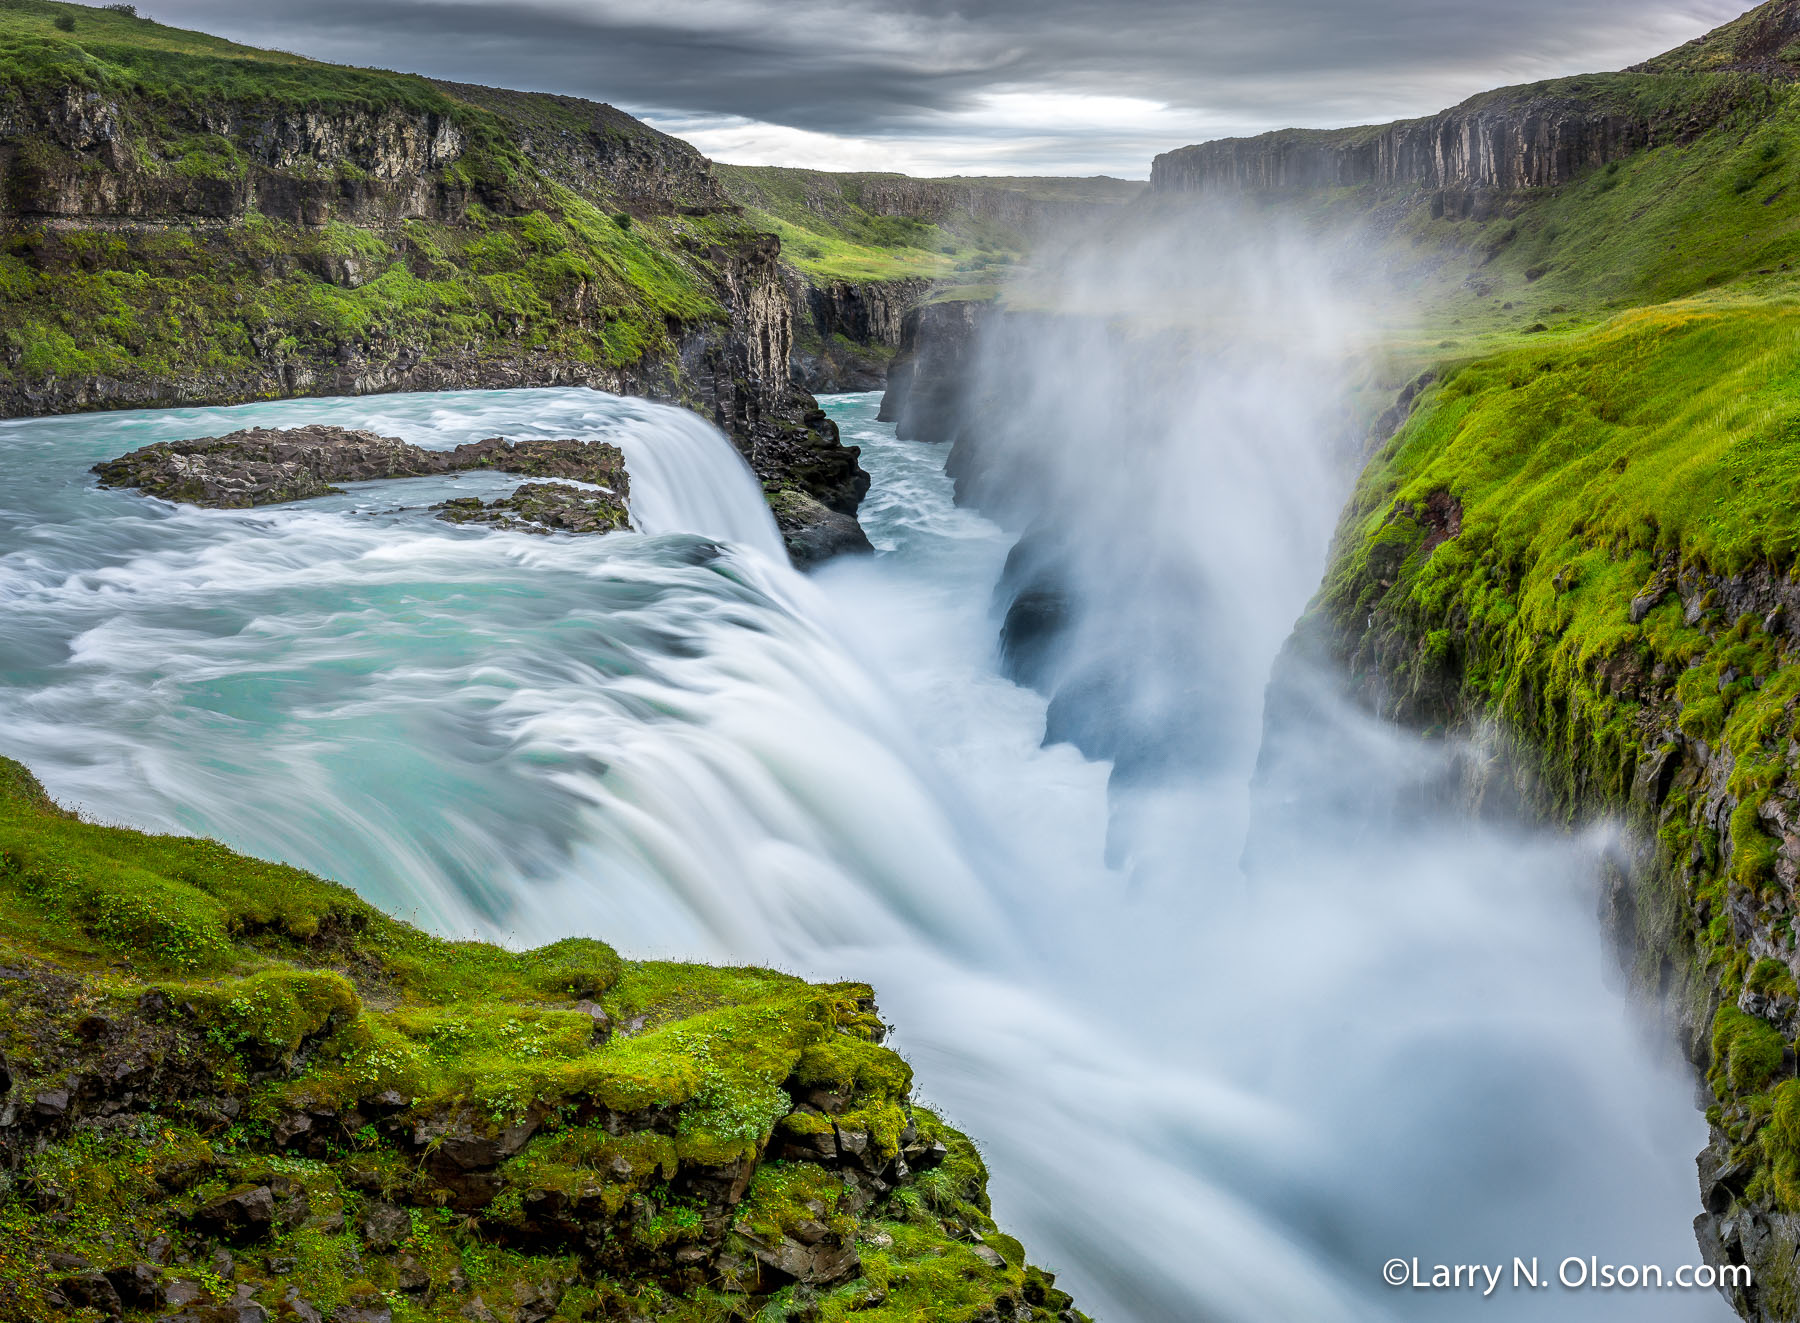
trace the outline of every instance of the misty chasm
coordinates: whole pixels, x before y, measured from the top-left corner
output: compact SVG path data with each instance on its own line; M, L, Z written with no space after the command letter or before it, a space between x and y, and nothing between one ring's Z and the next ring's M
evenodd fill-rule
M1002 319L980 347L984 425L959 443L960 505L939 444L895 438L869 393L824 402L875 481L860 517L878 554L793 573L753 478L721 436L687 413L583 390L472 392L133 413L0 424L0 601L0 729L58 799L111 822L203 834L352 883L374 902L436 930L528 945L591 932L631 954L754 962L874 984L927 1101L984 1143L997 1215L1098 1319L1240 1321L1487 1317L1704 1320L1729 1316L1711 1291L1422 1291L1384 1285L1384 1260L1509 1265L1514 1256L1674 1266L1695 1262L1692 1176L1667 1158L1705 1140L1682 1066L1615 989L1592 910L1593 869L1611 843L1471 822L1430 794L1455 754L1359 716L1310 676L1304 723L1263 738L1264 686L1317 578L1356 456L1335 421L1354 369L1355 305L1300 254L1256 252L1221 261L1177 294L1214 310L1231 335L1135 339L1097 316ZM546 538L441 523L431 506L516 485L482 473L363 484L309 503L242 511L195 510L92 486L88 466L155 441L306 422L359 427L438 449L491 435L611 440L626 452L635 532ZM1051 297L1070 308L1169 288L1167 255L1151 248L1073 265ZM1001 655L1000 630L1022 585L1056 603L1027 673Z

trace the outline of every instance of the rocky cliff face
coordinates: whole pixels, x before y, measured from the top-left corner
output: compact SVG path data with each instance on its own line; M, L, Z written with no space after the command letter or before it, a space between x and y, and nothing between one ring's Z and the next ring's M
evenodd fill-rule
M148 136L118 97L72 85L50 94L13 94L0 112L0 164L6 216L18 222L172 224L239 221L249 212L298 225L319 226L333 219L362 223L391 223L421 219L458 221L484 192L477 183L441 173L465 156L467 133L446 113L401 109L360 111L220 105L196 108L186 127L217 140L168 168L142 154Z
M871 482L858 463L859 449L840 444L837 428L809 393L793 382L789 366L794 344L794 310L775 236L760 236L758 242L718 256L731 293L732 324L730 334L703 334L689 339L682 349L684 368L720 428L731 435L763 482L794 563L805 567L841 553L873 551L854 515Z
M974 387L973 373L976 342L986 318L992 315L992 304L978 301L945 301L916 307L903 320L899 350L890 367L879 419L896 423L896 434L902 438L953 443L970 417L969 396Z
M1663 141L1681 140L1703 131L1736 108L1736 88L1724 84L1704 96L1671 101L1658 93L1666 81L1655 74L1625 74L1566 80L1490 93L1430 118L1334 131L1283 130L1253 138L1223 140L1177 149L1154 158L1150 187L1157 193L1232 194L1365 186L1438 191L1438 214L1472 214L1488 194L1561 186L1592 170Z
M901 340L903 317L937 290L973 297L1005 280L1019 255L1083 226L1113 215L1142 192L1143 184L1115 179L920 179L880 172L840 173L787 168L719 166L720 180L731 199L778 228L792 245L790 288L800 316L793 366L796 379L809 389L828 391L879 389Z
M686 142L661 133L610 106L573 97L542 93L530 93L436 80L434 84L464 103L490 110L514 127L517 143L524 156L557 181L580 192L612 195L629 211L646 214L680 208L695 212L728 209L732 206L708 160Z
M1030 237L1048 230L1105 218L1140 191L1143 185L1115 179L1073 180L918 178L887 172L840 173L788 168L726 167L721 180L731 198L745 206L787 212L793 207L834 224L853 212L866 217L893 217L958 228L986 226Z
M1685 72L1738 72L1773 80L1792 81L1800 77L1800 51L1791 44L1800 36L1800 0L1770 0L1717 29L1678 48L1632 68L1632 72L1680 73Z
M835 280L814 283L792 269L786 275L790 299L798 311L799 330L792 357L793 376L806 389L819 392L867 391L881 389L887 384L890 360L902 344L904 316L926 298L933 283L922 278L863 282Z
M11 227L2 261L16 274L0 304L0 408L10 414L239 401L293 395L577 384L696 407L725 429L763 479L798 560L867 547L853 513L868 480L811 397L789 378L795 314L779 267L779 241L744 222L697 151L606 106L565 98L286 63L248 51L230 61L230 78L268 77L269 92L190 97L175 85L154 102L141 85L107 77L72 83L57 71L0 67L0 219Z
M914 217L938 224L953 216L964 216L1030 235L1084 221L1104 219L1116 209L1116 204L1035 197L1026 191L973 181L916 179L901 175L866 175L858 187L858 204L865 210L876 214Z

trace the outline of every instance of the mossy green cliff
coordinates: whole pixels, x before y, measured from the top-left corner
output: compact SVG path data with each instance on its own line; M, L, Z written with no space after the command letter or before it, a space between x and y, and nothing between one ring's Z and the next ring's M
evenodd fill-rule
M989 1218L982 1159L967 1139L910 1100L911 1069L887 1048L868 986L811 984L773 971L623 960L602 942L576 937L527 953L435 938L384 915L342 887L202 841L96 826L58 808L20 765L0 758L0 1318L21 1321L176 1315L200 1323L224 1320L639 1319L1077 1320L1069 1302Z
M569 384L662 397L697 408L729 433L779 501L785 531L831 547L865 545L852 517L868 480L812 399L788 377L794 318L779 263L780 242L725 196L708 162L691 149L604 105L333 66L162 26L121 12L38 0L0 4L0 407L7 415L396 390Z
M1445 367L1419 385L1406 420L1368 464L1343 522L1327 580L1299 635L1342 661L1364 699L1383 714L1425 729L1473 735L1500 755L1477 776L1515 782L1527 804L1556 821L1578 823L1621 814L1638 836L1637 857L1613 879L1603 910L1640 987L1670 1007L1714 1093L1715 1146L1702 1159L1703 1245L1717 1258L1753 1259L1758 1293L1738 1303L1750 1317L1791 1317L1800 1280L1758 1249L1772 1218L1785 1238L1800 1224L1800 1099L1793 1044L1800 1027L1794 924L1800 861L1797 705L1800 674L1800 302L1755 304L1695 300L1624 314L1592 330Z
M1541 179L1482 175L1496 160L1455 153L1405 174L1260 201L1363 236L1373 265L1419 295L1414 328L1389 337L1390 366L1375 375L1409 383L1375 429L1374 451L1345 513L1323 588L1297 633L1294 650L1333 658L1369 707L1422 730L1471 739L1465 788L1472 803L1507 804L1558 823L1623 822L1626 855L1609 873L1601 913L1639 992L1668 1010L1708 1095L1712 1140L1700 1157L1699 1245L1710 1262L1750 1263L1756 1281L1732 1300L1747 1319L1788 1319L1800 1311L1800 1080L1796 1080L1800 808L1800 283L1794 273L1800 186L1800 104L1795 83L1800 5L1782 0L1638 70L1480 97L1435 122L1451 142L1563 143ZM1333 150L1382 137L1369 129L1341 136Z

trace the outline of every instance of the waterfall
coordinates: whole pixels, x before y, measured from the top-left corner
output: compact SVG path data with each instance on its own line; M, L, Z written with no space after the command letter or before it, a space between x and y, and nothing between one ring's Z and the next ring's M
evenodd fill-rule
M629 954L775 963L811 976L871 981L929 1100L985 1144L1000 1218L1100 1319L1261 1322L1423 1317L1701 1318L1695 1297L1435 1299L1392 1292L1377 1275L1388 1255L1612 1254L1618 1261L1692 1261L1677 1232L1692 1193L1667 1158L1699 1138L1676 1072L1651 1060L1623 1006L1601 986L1602 953L1582 904L1580 847L1452 829L1321 853L1250 888L1236 870L1248 770L1240 748L1205 789L1152 787L1135 846L1129 871L1108 863L1109 767L1044 737L1047 702L996 673L989 598L1014 538L984 516L952 505L941 449L895 441L866 396L829 402L877 478L864 518L881 555L803 579L787 569L754 480L722 435L680 411L580 389L315 400L0 424L1 751L32 765L56 796L107 822L200 833L349 882L378 903L436 929L523 944L595 934ZM549 538L442 524L428 508L448 495L502 491L517 481L491 473L363 485L302 506L199 512L93 486L88 465L150 441L303 421L353 425L439 447L492 435L613 439L626 450L637 534ZM1406 763L1395 736L1371 743Z

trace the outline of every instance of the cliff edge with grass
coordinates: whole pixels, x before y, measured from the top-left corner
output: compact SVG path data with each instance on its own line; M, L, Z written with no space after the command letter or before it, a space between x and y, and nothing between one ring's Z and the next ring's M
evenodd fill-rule
M775 236L743 215L698 152L603 104L330 65L163 26L129 12L36 0L14 0L0 9L0 411L11 415L407 390L579 385L685 403L718 423L758 473L797 561L867 546L854 515L869 480L814 401L788 374L795 324Z
M809 389L823 391L872 390L887 387L891 365L912 353L904 325L915 309L943 302L992 300L1012 268L1038 251L1108 221L1145 191L1142 183L1105 177L1081 178L980 177L914 178L899 174L717 165L721 186L755 221L780 236L788 286L796 312L793 358L794 377Z
M200 840L99 827L57 807L22 766L0 758L0 1319L40 1322L160 1317L191 1323L409 1323L414 1320L785 1319L1076 1323L1084 1316L989 1218L982 1159L966 1138L911 1100L911 1069L890 1050L868 986L814 985L774 971L624 960L600 941L574 937L531 952L438 939L386 916L343 887Z
M1343 516L1323 588L1299 627L1289 655L1327 661L1366 707L1431 734L1465 742L1463 789L1471 803L1566 825L1621 823L1625 846L1603 880L1600 915L1639 994L1668 1013L1706 1094L1711 1140L1699 1157L1697 1239L1709 1263L1750 1265L1755 1281L1727 1292L1742 1317L1774 1323L1800 1313L1800 1078L1800 948L1800 395L1800 88L1800 5L1780 0L1636 71L1495 94L1430 121L1316 141L1308 172L1336 163L1318 189L1257 189L1317 218L1358 226L1376 260L1419 290L1425 314L1415 334L1395 337L1390 386L1407 383L1372 435L1372 453ZM1488 142L1496 152L1399 153L1423 134L1444 145ZM1213 172L1250 159L1243 144L1186 160ZM1533 156L1532 142L1567 147Z

